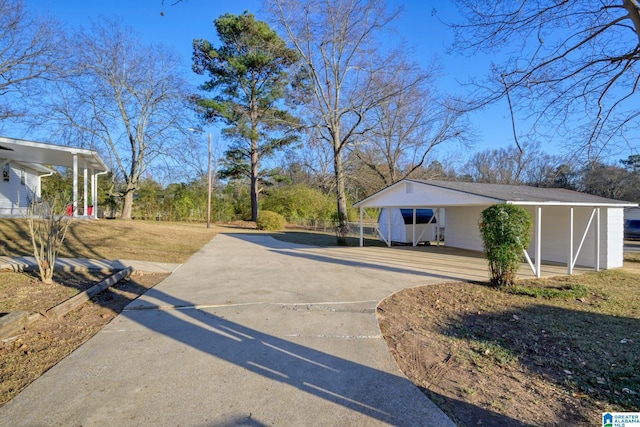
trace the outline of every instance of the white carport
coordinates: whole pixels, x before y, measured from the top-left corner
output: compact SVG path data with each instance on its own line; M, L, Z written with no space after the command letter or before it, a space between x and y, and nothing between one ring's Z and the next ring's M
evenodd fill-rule
M34 165L51 165L72 168L73 172L73 216L78 217L79 183L79 169L83 169L82 180L82 187L84 203L84 212L87 213L89 195L94 204L97 199L97 176L110 170L96 151L84 149L30 141L5 137L0 136L0 162L7 162L24 163ZM92 217L97 217L98 206L94 206Z
M480 251L484 249L478 226L478 222L482 211L493 204L508 203L522 206L531 213L534 221L534 230L530 247L524 255L535 275L540 278L542 261L565 264L570 275L576 265L592 267L596 270L621 267L623 263L623 216L625 207L637 206L637 204L604 198L568 190L511 185L440 181L427 181L404 179L353 205L360 208L360 244L363 245L363 208L428 208L436 210L445 209L447 218L445 244L450 247Z

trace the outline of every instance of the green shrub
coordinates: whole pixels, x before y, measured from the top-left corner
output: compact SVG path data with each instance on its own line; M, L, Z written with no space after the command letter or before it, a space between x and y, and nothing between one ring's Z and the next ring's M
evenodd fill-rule
M311 188L301 184L296 185L276 187L269 189L265 197L261 202L261 208L267 210L279 213L289 220L302 219L329 219L332 213L335 209L335 203L331 196L327 195L316 189Z
M529 245L533 223L530 214L520 206L503 203L491 206L482 212L479 224L481 234L487 259L489 264L491 284L497 287L513 285L523 257L523 252Z
M256 224L258 229L261 230L277 231L282 230L285 228L286 221L284 217L276 212L268 211L260 211L258 217Z

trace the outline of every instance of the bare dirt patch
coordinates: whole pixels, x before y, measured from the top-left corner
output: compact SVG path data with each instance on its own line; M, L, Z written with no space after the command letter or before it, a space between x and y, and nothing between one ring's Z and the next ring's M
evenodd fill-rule
M630 269L593 274L524 282L512 292L497 290L482 284L456 282L406 289L385 299L378 307L378 316L382 332L402 371L460 426L544 426L561 425L584 426L600 425L602 411L637 411L640 404L640 271Z
M98 295L75 310L60 318L47 317L29 326L25 332L0 342L0 407L28 385L94 335L115 317L130 302L162 280L168 274L134 272L129 278L122 280ZM57 273L55 278L56 282L50 285L43 284L34 276L24 273L2 272L0 276L0 313L21 310L44 313L49 309L106 278L106 274L84 272L72 273Z

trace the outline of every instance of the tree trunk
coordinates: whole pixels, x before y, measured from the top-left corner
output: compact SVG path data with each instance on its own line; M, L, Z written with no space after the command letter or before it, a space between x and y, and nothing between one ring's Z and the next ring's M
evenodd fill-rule
M122 212L121 219L127 220L131 220L132 218L132 213L133 199L134 191L132 190L127 190L124 197Z
M346 236L349 230L348 223L348 215L346 195L345 184L345 177L342 159L342 154L341 150L334 150L334 171L336 183L338 218L337 232L338 238L338 244L346 244L345 236Z
M41 267L40 272L41 270L41 281L45 284L52 284L53 282L54 269L50 266L46 266L48 267Z
M251 187L250 191L251 203L251 221L258 221L258 162L257 141L252 141L251 158Z

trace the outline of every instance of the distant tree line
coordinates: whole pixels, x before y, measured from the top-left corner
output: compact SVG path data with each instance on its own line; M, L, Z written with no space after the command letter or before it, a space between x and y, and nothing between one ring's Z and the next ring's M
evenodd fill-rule
M490 52L520 34L525 45L513 63L496 64L487 82L475 82L476 92L464 98L441 92L436 77L441 69L435 58L426 68L414 61L411 50L393 31L403 8L388 5L384 0L266 0L268 23L248 12L214 17L212 29L195 30L192 63L186 65L167 47L146 42L116 19L101 19L84 28L68 29L54 20L31 13L23 0L0 0L0 124L18 124L48 136L46 141L98 150L113 170L101 179L97 203L107 217L202 221L206 214L208 157L204 128L222 124L220 145L216 147L212 219L224 221L237 218L256 221L261 209L276 212L290 219L306 217L333 219L340 232L348 231L352 203L404 178L458 180L567 188L611 198L639 201L637 154L619 163L605 163L614 148L626 145L626 153L636 153L637 108L628 105L637 85L627 84L636 78L640 11L634 2L615 0L599 14L580 14L566 34L554 34L558 21L572 16L573 7L584 12L593 7L543 1L520 8L507 1L456 1L464 11L461 22L452 24L457 46L467 53ZM515 145L471 152L476 138L466 114L500 99L509 101ZM552 141L562 139L570 150L559 155L546 154L535 141ZM48 192L67 191L69 173L43 179ZM518 116L535 119L535 129L525 134L518 132ZM591 37L588 28L601 28L604 33L620 37L618 43ZM207 81L194 88L184 70L188 66ZM577 53L571 64L580 75L567 71L564 53ZM585 108L591 113L582 121L574 118ZM453 160L441 157L445 152L456 153ZM598 86L592 86L596 76L603 77Z

